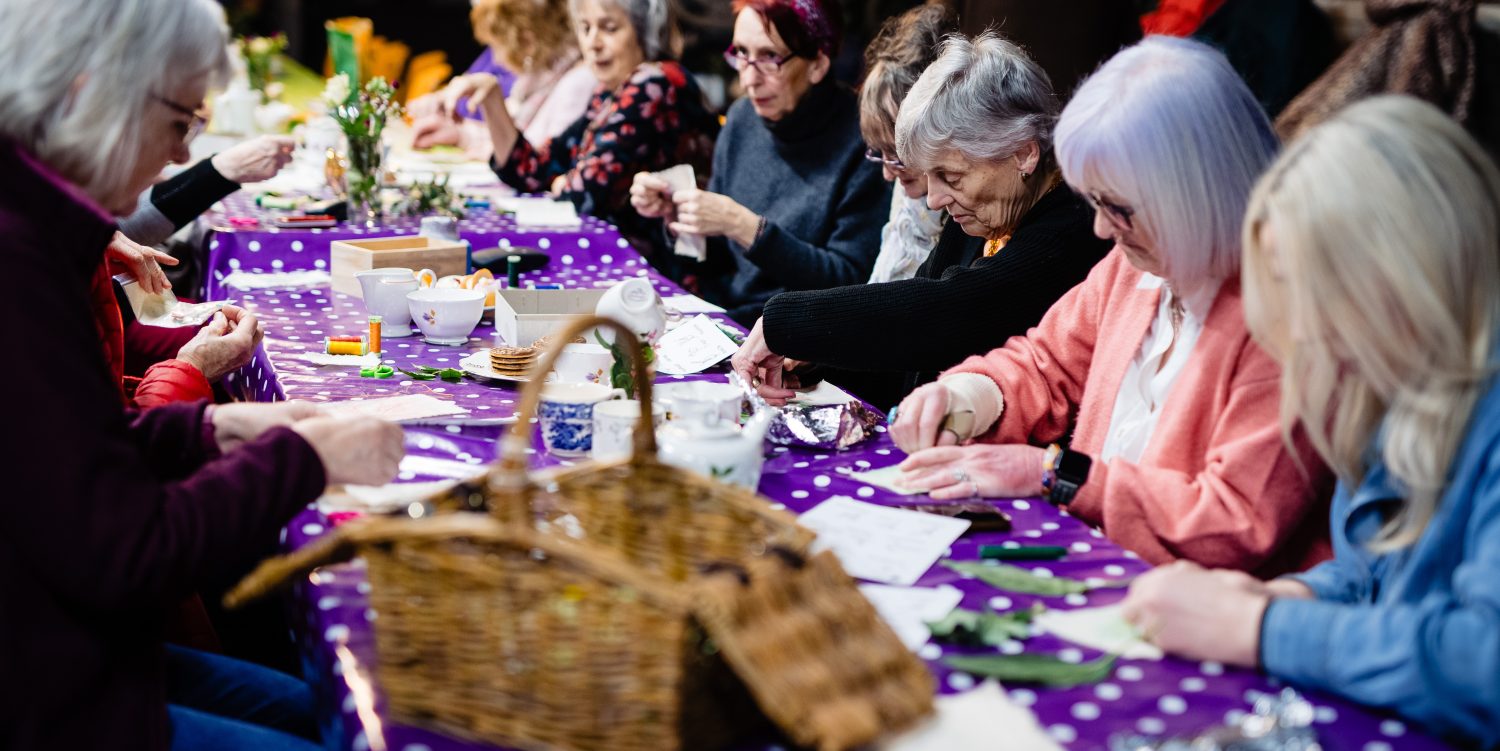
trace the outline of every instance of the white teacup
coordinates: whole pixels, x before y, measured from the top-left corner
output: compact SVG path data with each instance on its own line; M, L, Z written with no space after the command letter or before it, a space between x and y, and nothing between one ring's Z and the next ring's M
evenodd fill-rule
M634 332L645 342L655 343L665 331L666 319L664 304L649 280L637 277L624 280L607 290L596 306L595 314L615 320ZM609 342L614 342L614 329L600 328L601 335Z
M654 392L658 401L666 407L669 417L673 421L691 420L706 425L722 424L738 425L744 397L740 389L725 383L717 383L701 381L690 381L657 385Z
M406 295L411 317L423 334L428 343L443 345L461 345L467 343L469 335L478 324L484 313L485 292L478 290L423 288L411 292Z
M611 381L609 376L613 363L613 358L609 350L600 345L591 343L572 343L565 345L556 362L554 368L558 381L565 383L596 383L608 385Z
M550 383L544 386L538 412L545 445L552 454L566 456L579 456L587 454L592 447L593 427L593 411L596 404L614 399L623 399L626 392L603 385L587 383Z
M633 435L640 416L640 403L635 400L605 401L595 405L593 411L593 433L591 454L594 459L602 461L626 458L633 452ZM653 429L660 426L664 420L665 410L661 405L653 403Z

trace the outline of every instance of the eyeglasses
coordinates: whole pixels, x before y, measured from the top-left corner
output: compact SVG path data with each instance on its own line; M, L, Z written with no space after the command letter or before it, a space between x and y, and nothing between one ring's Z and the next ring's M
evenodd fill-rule
M794 56L789 54L779 56L771 55L752 58L748 52L742 48L733 45L724 51L724 58L731 68L737 71L743 71L747 65L752 66L764 75L773 75L779 72L782 66Z
M1116 204L1100 197L1095 193L1084 194L1085 198L1096 211L1102 211L1119 229L1128 230L1133 228L1132 218L1135 213L1134 209Z
M891 158L886 157L883 152L872 148L867 148L864 154L864 158L868 161L873 163L882 165L896 171L903 171L907 169L903 162L899 159Z
M207 114L200 110L196 110L180 104L158 94L153 96L161 103L176 112L190 118L182 140L184 145L190 144L204 129L209 118Z

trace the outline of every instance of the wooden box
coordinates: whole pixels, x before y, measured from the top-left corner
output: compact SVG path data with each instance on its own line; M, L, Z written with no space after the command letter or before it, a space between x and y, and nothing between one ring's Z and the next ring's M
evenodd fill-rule
M331 288L336 292L363 298L359 281L353 276L357 272L381 268L409 268L415 271L430 269L439 277L468 274L467 244L420 236L396 237L333 241L330 246L330 262Z
M521 347L530 345L538 338L562 326L573 317L593 314L606 289L562 289L550 290L522 289L502 289L497 291L494 320L496 332L507 345Z

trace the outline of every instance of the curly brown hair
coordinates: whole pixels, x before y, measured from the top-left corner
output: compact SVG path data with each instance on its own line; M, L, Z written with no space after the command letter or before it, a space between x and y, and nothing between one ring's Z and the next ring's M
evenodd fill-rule
M479 0L472 9L470 17L475 39L492 49L497 61L514 71L546 70L577 46L568 7L567 0Z
M956 18L950 9L940 2L929 2L886 21L865 51L866 77L860 91L860 126L863 137L869 145L894 146L894 127L900 103L923 72L937 58L939 45L945 37L958 31Z

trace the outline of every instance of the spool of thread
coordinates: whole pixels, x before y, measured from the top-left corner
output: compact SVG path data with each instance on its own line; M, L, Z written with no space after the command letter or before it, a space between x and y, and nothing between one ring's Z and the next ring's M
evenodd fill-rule
M332 355L350 355L361 356L369 353L368 344L364 336L331 336L325 338L325 353Z
M507 283L509 287L513 289L519 287L519 270L521 257L517 255L511 255L507 257Z
M382 325L382 316L378 315L372 315L368 317L369 333L369 348L371 352L378 353L382 351L381 335Z

